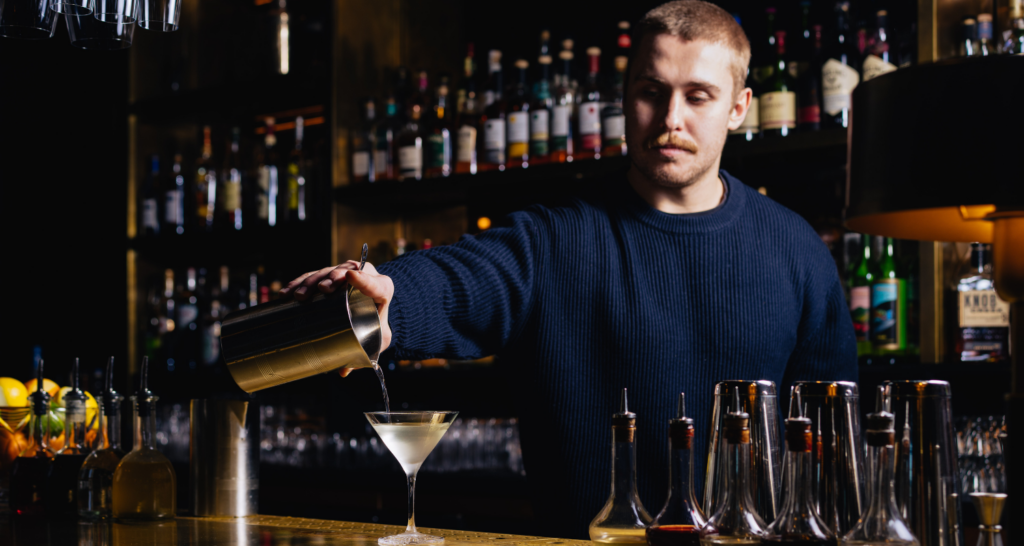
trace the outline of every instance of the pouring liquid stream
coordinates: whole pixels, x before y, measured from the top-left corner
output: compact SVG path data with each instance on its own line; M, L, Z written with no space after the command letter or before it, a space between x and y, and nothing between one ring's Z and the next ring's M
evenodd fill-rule
M390 407L389 398L383 374L382 368L378 364L376 360L371 360L371 364L380 382L382 390L385 405L386 413L390 413Z

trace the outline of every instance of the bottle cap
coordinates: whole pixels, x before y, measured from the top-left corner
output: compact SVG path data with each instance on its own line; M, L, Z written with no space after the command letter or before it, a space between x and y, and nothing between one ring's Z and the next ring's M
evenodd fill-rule
M543 55L538 58L538 64L545 65L549 65L552 63L552 59L550 55Z
M669 436L672 449L691 449L694 432L693 419L685 416L685 393L680 393L678 402L676 418L669 420Z
M43 375L44 361L40 358L37 374L36 390L27 396L31 402L32 409L34 415L39 416L46 415L48 411L51 397L44 389L44 382Z
M795 391L793 395L792 404L797 408L797 415L789 418L785 420L786 430L786 440L789 451L794 452L808 452L812 451L812 444L813 436L811 430L812 423L810 419L805 417L799 391Z
M620 411L614 414L612 419L613 433L614 440L617 442L632 442L634 438L635 424L636 414L629 411L628 404L627 389L623 388L621 393L620 404Z
M739 388L734 389L734 411L729 412L724 416L723 425L723 434L727 442L731 444L749 444L749 414L743 411L740 401Z
M529 66L529 62L524 59L518 59L515 63L514 65L517 69L524 70L528 68Z
M892 413L882 411L873 413L867 415L865 423L866 424L865 433L867 444L874 447L894 446L895 438L894 423L895 419Z
M559 58L562 60L568 61L573 59L573 53L568 50L564 50L559 53Z
M586 52L588 56L600 56L601 52L600 48L596 47L589 47Z

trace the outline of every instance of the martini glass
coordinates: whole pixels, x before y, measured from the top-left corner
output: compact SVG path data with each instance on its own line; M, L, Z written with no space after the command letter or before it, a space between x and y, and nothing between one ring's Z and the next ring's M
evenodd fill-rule
M384 443L396 458L406 473L408 482L408 522L406 531L400 534L380 538L377 543L382 546L396 546L434 544L443 544L445 538L419 533L416 528L414 518L414 503L416 475L422 464L443 436L459 413L451 411L418 411L414 412L365 412L367 418Z

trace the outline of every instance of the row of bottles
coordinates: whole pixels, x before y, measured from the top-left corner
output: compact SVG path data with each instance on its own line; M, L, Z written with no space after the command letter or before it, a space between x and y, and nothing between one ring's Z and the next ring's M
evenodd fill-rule
M620 411L612 417L612 450L613 464L611 493L606 503L590 525L590 539L599 543L646 543L652 546L709 546L723 544L830 546L838 544L916 546L918 542L897 509L894 485L894 415L881 409L867 416L866 436L869 495L860 519L849 532L840 538L818 513L817 490L814 480L812 421L803 415L803 406L797 392L791 406L796 412L786 420L785 484L782 489L782 506L777 517L769 525L762 519L751 496L751 472L750 415L741 409L739 389L734 390L734 410L725 415L722 435L727 445L724 464L724 493L712 513L706 517L694 495L692 441L694 434L693 420L685 415L685 396L680 394L677 416L669 422L670 483L665 505L655 518L650 517L640 502L636 489L635 445L636 415L628 410L626 392L623 388Z
M597 47L585 48L586 70L583 82L577 80L573 64L578 56L572 39L563 40L557 55L549 31L542 31L538 55L531 75L531 61L523 58L514 60L511 82L506 85L502 51L494 49L488 51L485 84L478 83L474 44L468 44L460 86L452 97L450 77L441 74L432 91L426 71L417 73L415 87L410 91L406 69L399 69L397 81L378 114L378 103L368 98L362 105L362 123L351 139L350 162L352 182L371 182L394 179L405 180L519 168L546 163L561 163L626 154L624 115L622 109L625 73L630 49L629 22L619 22L613 76L604 81L600 73L602 51Z
M957 41L958 55L962 57L979 56L987 56L1001 54L1024 54L1024 2L1020 0L1010 0L1006 14L1009 23L1001 33L995 32L996 22L992 13L981 13L964 16L961 21L960 34Z
M213 231L235 231L252 228L306 223L316 215L313 204L316 192L317 162L304 150L305 122L301 116L281 126L294 127L294 139L287 151L278 145L275 118L266 118L261 145L246 153L240 128L232 126L223 157L215 157L211 126L203 126L201 151L194 161L186 163L181 153L175 153L170 163L155 154L151 156L148 174L142 187L139 224L140 234L147 237L165 234L205 233Z
M174 518L176 506L176 477L170 461L155 449L155 403L158 399L148 388L148 359L143 361L139 390L131 398L134 408L134 441L132 450L125 454L120 445L120 408L123 397L113 390L113 356L106 370L106 388L100 398L102 443L92 452L85 445L87 395L79 388L77 358L73 370L73 388L60 394L66 406L64 445L55 452L50 445L49 403L51 396L45 389L39 388L29 395L33 416L29 424L31 437L28 445L16 458L11 470L10 501L12 512L20 516L81 517L86 519L155 520ZM36 385L43 386L43 364L40 360Z

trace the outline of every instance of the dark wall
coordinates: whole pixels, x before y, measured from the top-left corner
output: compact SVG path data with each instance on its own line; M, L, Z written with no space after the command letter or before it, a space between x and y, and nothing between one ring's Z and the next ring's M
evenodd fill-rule
M124 362L126 347L126 248L128 51L86 51L71 47L62 20L53 39L33 41L0 38L0 171L2 223L4 312L0 375L26 380L32 375L32 346L42 346L47 376L65 386L73 357L82 357L83 372L104 366L106 357L114 355Z

